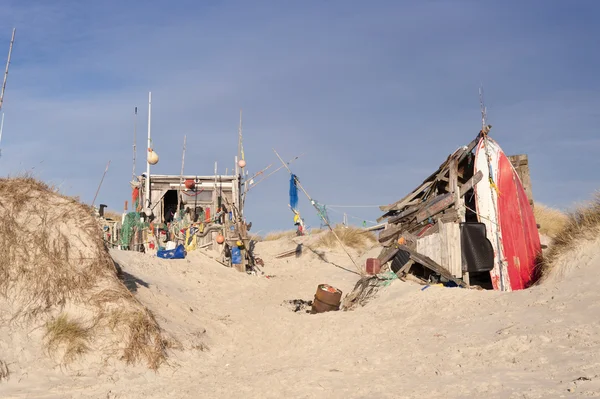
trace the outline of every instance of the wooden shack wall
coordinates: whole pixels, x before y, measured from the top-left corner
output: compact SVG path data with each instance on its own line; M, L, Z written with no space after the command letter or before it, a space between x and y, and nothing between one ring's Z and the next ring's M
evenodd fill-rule
M446 223L438 222L439 228L439 232L422 237L417 240L417 252L427 256L449 271L454 277L463 278L462 267L462 263L460 239L460 227L458 223Z

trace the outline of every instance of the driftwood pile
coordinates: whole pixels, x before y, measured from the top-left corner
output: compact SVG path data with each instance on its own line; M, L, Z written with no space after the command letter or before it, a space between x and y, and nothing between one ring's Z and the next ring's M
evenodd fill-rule
M405 262L402 272L407 273L412 263L417 263L446 278L462 286L466 285L462 280L454 277L444 266L440 265L428 257L417 252L417 241L431 234L438 233L441 225L445 224L456 223L470 219L476 222L476 216L473 211L474 205L472 195L466 196L482 178L481 171L474 175L474 157L473 150L481 137L481 133L467 145L458 149L446 159L435 172L424 180L422 184L403 198L390 205L381 206L380 209L385 212L377 221L381 222L386 220L385 228L380 232L379 241L384 247L379 259L382 265L391 260L401 251L413 262Z

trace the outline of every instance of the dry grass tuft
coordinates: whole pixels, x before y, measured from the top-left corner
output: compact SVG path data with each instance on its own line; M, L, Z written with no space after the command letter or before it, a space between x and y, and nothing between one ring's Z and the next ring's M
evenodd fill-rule
M540 274L543 280L555 271L555 265L560 257L564 255L577 246L580 242L597 239L600 234L600 193L597 193L591 202L585 205L568 214L567 219L562 229L555 236L551 247L541 263L541 267Z
M9 372L8 366L5 361L0 360L0 382L4 380L8 380L10 375L10 370Z
M47 340L46 345L50 352L56 352L59 348L64 348L63 363L66 364L70 363L78 357L88 351L88 343L91 335L90 328L83 327L79 321L69 319L66 314L60 314L59 316L50 321L46 325L46 330L45 339Z
M122 214L118 212L109 210L105 210L104 213L104 217L105 219L109 219L120 222L122 219Z
M263 241L274 241L279 240L285 238L291 238L296 237L296 230L290 230L286 231L278 231L272 232L268 234L264 237Z
M338 225L333 228L335 232L345 246L359 250L363 250L378 242L377 239L373 233L359 228L350 226L348 227L342 225ZM321 235L316 243L316 247L335 248L340 244L331 231L328 231Z
M150 369L157 370L161 364L165 361L167 356L166 349L179 346L179 343L171 339L164 338L161 330L153 315L148 309L144 308L136 311L124 310L121 309L112 311L106 319L109 328L122 337L124 347L121 358L128 364L134 364L144 360Z
M261 235L255 234L249 234L249 236L250 240L256 242L260 242L264 241L264 239Z
M536 221L540 226L539 232L547 236L552 238L556 237L559 232L561 232L568 221L568 215L561 211L553 208L548 207L542 204L536 203L534 210L534 214Z

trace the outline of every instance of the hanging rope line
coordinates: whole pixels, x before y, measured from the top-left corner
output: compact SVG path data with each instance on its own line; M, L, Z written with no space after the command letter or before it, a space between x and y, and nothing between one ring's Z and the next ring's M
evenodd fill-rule
M368 220L367 219L358 217L341 211L334 209L330 206L329 205L330 210L339 214L345 214L345 215L354 219L367 222L375 225L378 224L377 222Z
M297 179L294 178L296 184L303 192L314 208L318 211L319 215L326 224L330 231L336 239L346 254L352 262L357 270L361 276L365 273L362 270L348 251L346 247L337 234L331 226L330 223L325 220L319 211L319 209L316 204L316 203L310 196ZM274 148L273 150L278 158L291 175L295 177L291 170L285 162L280 156Z
M378 208L382 205L328 205L328 207L333 208Z

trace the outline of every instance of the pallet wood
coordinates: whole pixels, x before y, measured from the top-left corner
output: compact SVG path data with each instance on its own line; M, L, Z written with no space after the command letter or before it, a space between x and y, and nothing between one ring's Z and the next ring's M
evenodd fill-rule
M471 177L468 181L461 186L460 191L460 197L464 197L468 191L474 188L476 184L480 182L483 177L482 171L478 171L475 175Z
M399 224L395 225L391 225L386 229L381 232L378 239L379 242L383 242L387 241L397 235L402 231L402 226Z
M441 212L452 205L455 201L454 197L450 193L446 194L443 194L435 198L432 204L417 213L416 218L416 222L419 223Z
M384 211L397 210L403 208L406 204L412 200L420 193L424 190L431 186L432 182L426 181L418 188L400 200L392 204L385 206L380 206L380 210Z
M462 277L462 261L460 239L460 228L458 223L439 223L440 229L440 245L441 249L440 254L440 264L445 266L450 273L455 277L460 278Z
M384 248L378 257L382 266L386 263L390 261L399 251L398 246L393 246L395 247Z
M411 259L423 266L428 268L434 272L451 281L462 287L468 287L462 280L458 279L451 275L449 271L428 257L419 253L404 245L399 245L397 249L405 251L409 253Z
M413 259L409 259L407 263L400 268L395 274L399 277L400 277L404 274L408 274L410 270L410 269L415 263Z

